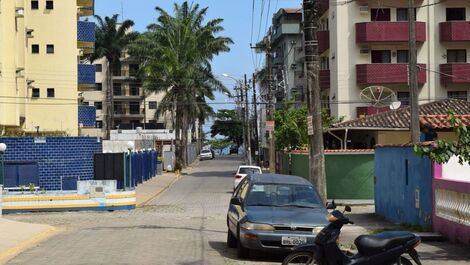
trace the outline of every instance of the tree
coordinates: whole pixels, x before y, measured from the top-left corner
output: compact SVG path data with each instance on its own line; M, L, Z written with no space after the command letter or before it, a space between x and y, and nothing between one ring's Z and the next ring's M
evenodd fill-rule
M457 136L457 141L452 141L438 140L433 143L435 144L418 144L414 145L414 150L418 155L430 158L433 161L441 164L446 163L452 158L450 157L457 156L460 164L470 163L470 132L468 129L453 111L450 111L448 120Z
M286 107L283 109L275 112L275 128L276 150L289 150L304 149L308 146L307 120L307 116L308 112L306 106L302 106L299 108L292 108Z
M110 139L110 131L113 127L113 118L114 110L112 76L114 69L121 68L121 56L131 42L137 38L138 33L134 32L129 32L130 28L134 25L134 22L130 20L126 20L121 23L118 23L118 15L114 15L111 17L107 17L103 18L99 16L95 16L98 23L98 25L95 30L96 38L95 47L95 51L89 58L91 62L104 57L107 59L107 73L106 78L107 82L106 95L106 108L107 110L105 123L106 133L105 139Z
M224 136L230 141L240 146L243 142L243 124L236 110L220 109L216 115L216 119L211 127L211 136L214 137L218 135Z
M144 88L153 92L165 94L157 110L158 116L168 112L172 113L174 118L173 122L176 140L176 169L180 169L186 165L186 159L187 135L190 128L198 118L201 125L212 112L205 99L214 99L214 91L229 93L223 85L212 73L211 60L221 52L227 52L231 49L227 46L232 43L232 39L216 35L225 29L221 25L224 19L215 19L204 23L208 8L200 8L199 4L190 5L185 1L181 5L174 3L174 16L159 7L155 7L158 13L157 23L148 26L148 31L141 36L135 44L131 46L130 53L141 59L141 67L144 71Z
M234 143L227 138L215 138L208 141L208 144L210 144L212 149L216 149L221 150L230 146Z

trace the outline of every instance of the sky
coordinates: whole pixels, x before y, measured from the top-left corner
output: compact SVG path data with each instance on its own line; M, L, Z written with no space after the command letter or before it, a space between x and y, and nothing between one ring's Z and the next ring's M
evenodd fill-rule
M203 7L209 6L208 15L208 19L220 18L224 19L223 25L226 30L220 34L233 39L234 43L231 47L231 52L222 54L215 58L213 62L213 71L229 89L232 89L236 82L230 78L223 77L222 74L227 74L237 79L241 79L245 73L250 77L254 71L254 69L262 66L264 62L264 55L252 55L250 47L250 42L254 44L263 37L267 29L271 25L272 19L272 15L281 8L296 7L301 7L301 0L195 0L190 2L196 3ZM185 2L180 0L95 0L95 11L96 15L105 16L110 16L114 14L118 14L125 19L130 19L134 21L135 25L134 29L140 32L145 31L147 24L155 23L158 14L155 10L156 5L161 7L171 13L174 2L180 3ZM234 101L220 94L218 94L214 102L222 103ZM215 104L211 106L216 110L223 108L234 108L233 104ZM254 13L253 34L252 33L252 10L253 1L255 5ZM210 128L210 122L205 126ZM261 13L263 14L261 21Z

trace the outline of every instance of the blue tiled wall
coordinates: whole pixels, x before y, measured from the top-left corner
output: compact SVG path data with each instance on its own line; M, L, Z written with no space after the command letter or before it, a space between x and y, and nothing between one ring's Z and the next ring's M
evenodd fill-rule
M94 42L96 41L95 32L95 23L93 22L78 21L78 27L77 35L78 41L87 42Z
M95 127L96 123L96 108L93 106L83 105L79 105L78 108L78 125L83 124L84 127Z
M45 142L39 143L35 143L35 137L0 137L0 143L4 143L8 146L5 155L5 161L36 161L39 166L39 185L43 188L49 190L61 190L61 177L75 177L84 180L88 180L93 179L93 153L102 153L102 143L100 139L95 137L47 137Z
M79 64L78 67L78 84L95 85L96 81L96 69L95 65L89 64Z

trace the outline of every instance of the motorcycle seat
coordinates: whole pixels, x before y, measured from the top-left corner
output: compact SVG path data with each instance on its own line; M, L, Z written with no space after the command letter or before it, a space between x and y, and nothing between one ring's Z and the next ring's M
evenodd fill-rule
M362 235L355 239L355 244L359 253L364 256L370 256L375 255L387 250L404 244L414 239L415 235L409 232L385 232L374 235Z

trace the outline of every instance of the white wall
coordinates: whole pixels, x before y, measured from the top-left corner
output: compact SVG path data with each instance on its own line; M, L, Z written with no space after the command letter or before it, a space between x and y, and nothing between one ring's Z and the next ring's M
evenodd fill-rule
M442 166L442 178L444 179L455 180L459 181L470 182L470 164L466 163L464 163L464 165L459 164L459 159L455 156L450 159L448 163L447 163Z

